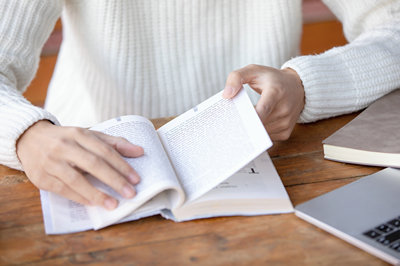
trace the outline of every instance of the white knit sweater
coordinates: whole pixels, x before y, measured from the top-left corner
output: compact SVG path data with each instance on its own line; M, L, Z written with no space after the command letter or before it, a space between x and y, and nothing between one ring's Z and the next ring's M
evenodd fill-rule
M388 92L400 86L400 0L330 0L324 1L343 23L346 36L351 43L319 55L296 57L301 36L301 0L64 0L0 0L0 98L0 163L21 170L15 147L17 139L28 127L38 120L45 119L64 125L89 126L106 119L125 114L138 114L150 117L177 115L223 89L227 75L231 71L252 63L276 67L291 67L299 73L305 87L306 104L300 118L300 122L308 122L361 109ZM45 110L33 106L20 95L35 75L41 49L60 14L63 21L63 41L54 75L48 93Z

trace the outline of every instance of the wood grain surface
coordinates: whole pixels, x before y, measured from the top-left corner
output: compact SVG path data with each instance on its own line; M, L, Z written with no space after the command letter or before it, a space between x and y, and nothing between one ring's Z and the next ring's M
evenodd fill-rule
M74 264L97 265L281 265L387 265L385 262L299 219L293 214L284 214L249 217L221 217L177 223L156 216L109 227L98 231L90 231L65 235L45 236L38 189L33 186L22 172L0 166L0 265L20 264L39 265L70 265ZM324 160L321 141L356 116L352 114L305 125L297 125L290 140L275 144L270 154L294 205L298 204L356 180L362 176L376 172L381 168L352 165ZM172 118L152 120L157 128Z

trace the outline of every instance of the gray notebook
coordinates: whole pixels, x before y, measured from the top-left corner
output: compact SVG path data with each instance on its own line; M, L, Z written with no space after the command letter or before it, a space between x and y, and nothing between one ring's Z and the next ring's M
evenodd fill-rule
M400 264L400 169L387 168L376 173L362 178L352 183L301 204L295 207L295 214L299 217L368 252L392 264Z
M358 164L373 165L387 167L400 167L400 88L380 98L350 122L323 141L324 155L326 159Z

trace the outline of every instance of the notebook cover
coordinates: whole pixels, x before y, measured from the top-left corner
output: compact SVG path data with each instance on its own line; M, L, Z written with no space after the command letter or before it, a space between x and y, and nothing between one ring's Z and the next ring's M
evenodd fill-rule
M355 118L343 127L327 138L322 142L324 144L374 152L391 153L400 153L400 88L379 99L371 105Z

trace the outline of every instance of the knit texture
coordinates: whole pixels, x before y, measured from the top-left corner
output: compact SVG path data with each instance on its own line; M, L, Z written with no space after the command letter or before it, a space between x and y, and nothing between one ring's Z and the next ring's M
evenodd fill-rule
M343 22L345 35L352 42L346 46L334 48L320 55L302 56L295 58L285 63L282 68L288 67L294 69L301 77L305 91L305 106L298 122L310 122L359 110L366 107L372 102L396 88L400 88L400 1L375 1L371 0L349 1L324 1Z
M38 65L41 48L48 37L61 11L61 5L57 1L49 0L26 1L14 0L2 0L0 3L0 12L2 15L0 19L0 163L16 169L23 170L16 153L16 142L26 129L36 122L45 119L52 121L54 124L58 124L57 119L49 112L37 107L33 106L26 100L21 95L33 78Z
M398 66L400 46L395 47L395 42L399 43L398 1L375 1L371 0L355 1L325 1L344 23L346 36L354 42L344 47L337 48L320 55L298 57L301 32L301 0L205 0L197 1L175 0L120 0L116 1L98 0L0 0L0 70L0 163L16 168L22 169L16 154L15 144L21 134L35 122L46 118L57 124L87 127L106 119L127 114L139 114L150 118L180 114L224 88L226 76L233 70L252 64L258 64L276 67L290 67L298 71L305 87L306 95L306 105L300 120L305 122L353 111L363 107L387 92L400 86ZM44 110L30 105L21 95L36 72L41 49L57 19L61 14L63 23L63 40L54 74L49 89ZM258 96L253 92L251 96L255 102Z
M90 126L100 121L126 114L139 114L150 118L177 115L191 108L224 88L226 78L231 71L252 63L280 67L285 60L298 54L298 45L301 33L301 1L245 1L241 0L219 1L210 0L194 1L177 0L173 1L138 0L114 1L79 1L66 1L63 16L63 27L64 37L53 79L49 89L45 108L55 114L62 124L69 125Z

